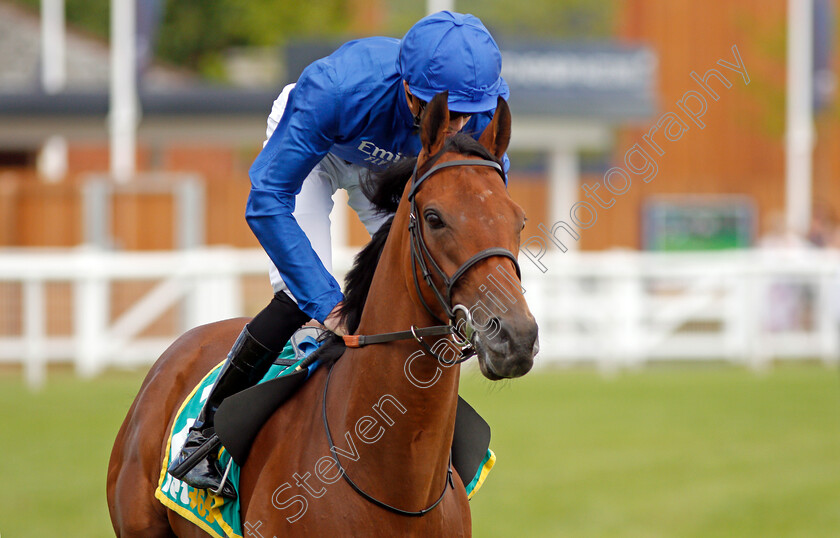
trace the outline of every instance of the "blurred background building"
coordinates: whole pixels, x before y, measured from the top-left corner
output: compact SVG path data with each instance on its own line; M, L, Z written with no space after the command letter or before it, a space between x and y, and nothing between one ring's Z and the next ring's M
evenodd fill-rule
M453 8L480 16L500 43L514 118L509 190L530 217L523 247L538 263L526 262L528 299L540 319L545 360L596 360L608 367L659 358L724 358L762 364L778 355L837 359L836 260L831 252L808 251L839 245L834 212L840 204L840 124L835 96L837 0L809 0L806 55L814 131L805 128L803 151L811 167L802 177L786 169L787 103L792 1L764 0L691 2L538 0L519 10L502 1L458 1ZM435 3L329 0L293 5L283 1L227 2L137 0L134 16L121 20L105 0L0 0L0 360L16 361L29 356L35 383L43 363L73 358L83 373L97 372L106 361L148 363L176 335L195 324L237 314L254 314L268 296L267 263L243 218L249 183L247 169L260 149L271 104L283 85L294 81L304 66L348 39L368 35L400 36ZM628 166L627 153L638 144L654 171L648 182L636 173L612 204L597 205L597 222L575 222L574 207L599 185L603 196L610 169ZM353 251L368 238L355 216L339 208L332 218L338 265L346 267ZM724 73L730 87L714 77L706 80L720 98L706 97L702 128L679 107L688 92L700 92L710 69ZM686 124L678 141L663 140L662 118L673 112ZM120 88L113 71L127 68L120 55L135 49L134 82ZM118 154L116 136L129 124L131 155ZM135 40L119 40L121 23L137 30ZM746 77L719 62L736 63L735 46ZM577 238L553 224L575 223Z

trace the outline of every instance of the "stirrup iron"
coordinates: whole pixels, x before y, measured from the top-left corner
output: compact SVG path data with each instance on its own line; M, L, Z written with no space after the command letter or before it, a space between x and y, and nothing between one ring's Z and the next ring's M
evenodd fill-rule
M226 469L221 479L219 487L215 490L211 489L210 491L213 495L220 496L222 492L227 481L227 478L231 469L233 461L233 458L231 457L228 462Z

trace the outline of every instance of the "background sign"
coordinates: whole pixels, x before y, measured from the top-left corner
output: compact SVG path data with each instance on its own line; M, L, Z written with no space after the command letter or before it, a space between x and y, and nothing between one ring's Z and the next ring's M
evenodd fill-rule
M654 114L655 108L657 58L653 51L644 47L624 47L612 44L594 44L580 45L543 43L502 46L503 62L502 74L511 89L511 107L515 113L523 114L612 119L646 118Z
M756 214L754 203L749 197L736 195L708 196L691 195L693 196L659 196L645 202L643 210L643 248L647 250L664 251L715 250L750 247L754 242L756 225Z
M657 55L647 47L628 47L613 43L573 44L556 42L520 43L500 44L503 60L502 75L511 88L510 106L514 115L614 120L639 119L649 118L655 113L656 103ZM286 71L289 82L296 80L307 65L332 53L341 43L326 44L322 41L302 41L289 44L286 49Z

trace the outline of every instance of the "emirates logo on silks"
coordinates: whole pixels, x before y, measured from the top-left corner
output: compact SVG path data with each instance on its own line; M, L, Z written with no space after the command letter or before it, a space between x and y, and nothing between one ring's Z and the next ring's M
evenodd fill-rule
M404 157L403 154L391 152L376 146L373 142L367 141L361 141L357 148L360 151L366 155L365 162L376 166L380 166L396 162Z

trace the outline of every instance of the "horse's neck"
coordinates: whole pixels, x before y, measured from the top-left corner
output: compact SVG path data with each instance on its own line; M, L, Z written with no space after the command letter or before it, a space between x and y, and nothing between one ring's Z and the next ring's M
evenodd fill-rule
M368 480L379 488L386 476L387 487L380 489L385 495L399 492L406 505L421 508L440 492L449 462L449 453L453 434L459 376L459 367L445 368L433 358L423 353L417 342L412 339L350 350L337 366L336 379L331 384L330 393L344 396L346 402L335 415L345 431L359 434L370 422L361 417L371 417L378 425L370 426L368 438L375 438L381 426L385 431L375 442L364 444L361 460L353 464L368 473ZM405 275L407 235L404 226L395 220L394 228L381 256L357 334L373 334L406 330L412 325L423 327L437 323L416 300L416 291L407 288ZM441 338L433 336L427 341L431 346Z

